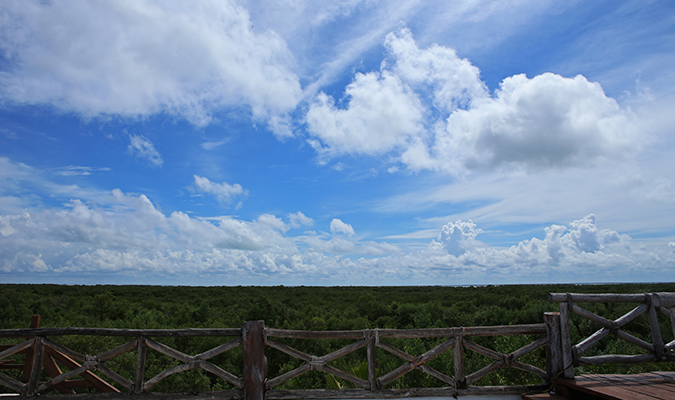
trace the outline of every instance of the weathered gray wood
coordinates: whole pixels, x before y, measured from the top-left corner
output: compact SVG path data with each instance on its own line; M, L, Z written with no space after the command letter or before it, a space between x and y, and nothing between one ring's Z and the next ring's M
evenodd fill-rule
M146 338L145 341L146 345L150 348L161 353L185 363L189 363L193 361L193 357L172 348L168 346L148 338Z
M7 357L21 352L33 346L34 342L34 339L30 339L22 343L12 346L5 350L0 352L0 360L1 360Z
M139 337L137 347L137 367L134 385L134 393L138 394L142 392L143 386L144 375L146 358L146 351L147 347L145 337Z
M436 357L455 345L456 338L452 338L430 350L392 371L380 378L381 386L385 386L394 380Z
M531 343L524 346L509 354L508 356L510 360L516 360L529 353L547 344L549 338L543 337Z
M109 369L105 364L100 364L97 369L102 373L107 376L111 379L124 387L130 391L132 391L134 387L134 384L125 378L114 371Z
M85 393L72 395L68 394L40 395L40 400L127 400L131 399L136 400L211 400L215 399L230 400L243 400L243 390L239 389L208 392L172 393L155 393L149 392L131 395L128 393Z
M647 296L644 294L590 294L568 293L548 293L548 302L559 302L557 303L568 302L570 298L574 303L581 302L601 302L605 303L618 302L630 302L639 303L647 300Z
M658 301L661 307L663 307L670 308L675 307L675 293L669 292L660 292L656 293L653 294L658 297Z
M533 334L545 334L545 324L524 324L522 325L513 325L478 327L431 328L425 329L378 329L378 334L380 338L388 337L403 338L422 338L445 337L453 337L462 333L466 336L491 336L510 335ZM302 339L360 339L366 337L366 331L310 331L288 330L266 328L266 333L267 337L272 337Z
M466 378L464 368L464 349L463 336L460 335L455 338L454 355L453 353L454 360L454 364L455 378L457 382L457 389L463 389L467 387Z
M267 360L264 353L265 343L265 330L264 321L248 321L243 323L242 334L242 339L244 354L244 363L243 367L244 381L244 400L264 400L265 384L267 369Z
M271 388L283 383L295 377L305 373L311 370L312 366L309 364L305 364L295 369L290 371L289 371L279 376L272 379L269 379L266 385L267 388Z
M11 377L10 377L3 373L0 373L0 383L4 386L13 390L18 393L23 394L26 392L27 385Z
M450 384L454 387L457 381L453 378L439 372L432 368L425 365L420 365L418 368L424 372L442 381ZM392 346L382 342L379 342L376 346L381 348L409 362L415 361L415 357L404 352Z
M561 302L559 307L560 313L560 323L561 343L563 367L563 377L570 379L574 377L574 371L570 330L569 310L567 302Z
M49 381L38 386L35 393L46 390L54 386L71 378L79 375L86 371L94 368L94 366L87 364L62 374L56 377Z
M67 348L47 338L43 338L43 343L49 348L51 348L67 356L76 361L81 363L86 361L86 355L80 353Z
M381 342L376 345L377 346L394 355L407 361L411 361L414 360L414 356L408 354L388 344Z
M80 375L93 387L97 389L97 391L104 392L119 392L116 388L89 371L83 371ZM81 367L81 365L67 355L60 352L49 346L44 346L45 353L52 357L56 361L61 363L71 370L76 369ZM98 363L93 359L84 362L94 366L98 366Z
M580 365L591 365L614 364L633 364L656 361L656 356L652 354L646 354L642 355L608 355L588 357L580 357L579 360Z
M507 395L520 395L524 393L535 393L544 391L548 387L545 385L536 385L530 386L515 385L511 386L492 386L488 387L480 386L476 386L457 390L453 388L422 388L400 389L384 389L376 391L367 391L359 389L327 390L320 389L300 390L269 390L266 394L266 400L284 400L317 399L387 399L421 397L443 397L450 398L456 395L463 396L467 395L482 396Z
M312 356L300 351L282 343L278 342L268 338L267 341L267 345L271 347L281 351L293 357L301 360L306 362L310 362L312 360Z
M648 310L648 306L646 303L642 303L629 312L624 315L615 321L619 328L623 326Z
M36 336L34 339L33 350L32 369L30 375L29 381L26 390L26 396L33 396L36 392L39 383L39 379L42 368L42 362L44 354L44 346L40 336Z
M665 348L662 337L657 315L656 312L656 308L660 306L660 298L656 295L651 295L650 298L650 304L649 308L648 317L649 322L652 333L653 344L654 348L654 352L656 356L658 361L662 360L665 354Z
M177 373L184 372L195 369L199 368L198 362L189 362L191 363L182 364L173 367L163 371L144 383L142 387L142 391L147 391L161 381L167 377Z
M488 365L473 373L466 376L465 381L467 386L481 379L487 375L504 366L503 360L498 360L500 361L495 361Z
M616 324L614 321L597 315L593 313L574 304L572 307L572 311L577 314L593 321L604 327L609 328Z
M478 353L484 356L491 358L495 360L501 360L505 355L494 350L485 347L475 343L465 338L463 340L463 347L467 349Z
M619 338L644 349L650 352L650 353L654 353L655 349L653 345L626 332L621 330L620 330L615 333Z
M368 385L368 381L359 378L352 374L342 370L333 367L328 365L323 365L322 368L324 372L328 373L346 380L356 385L365 389Z
M346 355L363 347L367 345L366 344L365 339L351 344L342 348L338 350L323 356L321 358L327 362L329 362Z
M510 367L517 369L535 374L545 382L547 381L548 376L546 372L533 365L527 364L520 362L516 361L512 363L511 362Z
M311 331L289 330L266 328L265 333L267 337L289 338L298 339L361 339L365 338L365 331L361 330L347 331Z
M0 337L15 338L38 336L62 336L69 335L92 336L110 336L137 337L141 336L150 337L195 337L218 336L241 336L241 329L229 328L201 328L179 329L124 329L102 328L87 328L69 327L67 328L46 328L24 329L6 329L0 330Z
M603 338L607 336L611 333L611 329L603 328L592 334L592 335L585 339L580 343L574 346L576 348L577 354L581 355L590 348L596 343Z
M116 347L108 351L98 354L95 358L100 362L104 362L109 360L117 356L125 353L137 347L139 341L135 340L126 343L122 345Z
M206 360L216 356L230 350L235 348L241 346L242 342L241 338L236 339L216 347L207 351L194 356L195 359Z
M546 330L544 323L540 324L532 324L514 325L492 326L464 327L444 328L414 329L378 329L379 338L391 337L396 338L424 338L465 336L497 336L514 335L537 334L545 334Z
M234 375L211 363L204 361L199 361L200 368L201 368L225 380L231 384L238 388L243 388L244 386L243 380L235 375Z
M366 351L367 353L368 385L367 389L372 390L376 390L381 388L380 382L377 378L376 369L376 341L379 341L379 333L375 330L369 330L366 335L367 347Z
M550 382L561 373L563 368L562 353L562 347L560 335L560 312L544 312L544 318L547 329L547 337L548 339L546 351L546 368L548 375L547 381Z

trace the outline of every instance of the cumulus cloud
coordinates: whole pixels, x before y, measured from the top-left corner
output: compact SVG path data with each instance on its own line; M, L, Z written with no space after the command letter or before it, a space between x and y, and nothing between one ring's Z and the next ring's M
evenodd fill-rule
M458 256L475 247L477 243L475 239L477 235L481 233L481 229L476 229L476 225L470 219L468 222L458 221L455 223L448 223L442 227L438 240L444 249L451 255Z
M318 138L323 146L314 145L319 151L330 153L380 154L406 144L411 136L418 134L422 128L422 111L421 104L414 93L396 76L386 71L380 73L357 74L354 81L346 87L345 96L350 100L347 109L339 109L335 106L333 98L323 93L319 94L309 108L306 118L310 134Z
M132 154L138 156L138 157L147 159L150 163L156 166L162 166L163 160L161 156L155 148L153 144L149 139L142 135L129 135L130 144L128 146L128 151Z
M509 247L490 246L477 240L482 231L472 221L459 221L442 226L437 239L421 250L406 249L384 242L364 241L354 238L353 227L336 218L331 222L330 232L317 233L306 232L301 236L286 236L291 224L272 214L263 214L250 222L226 216L206 219L194 218L183 212L163 213L145 195L130 195L114 189L102 204L73 200L63 209L44 209L0 216L0 273L34 272L54 276L116 273L136 283L135 276L171 276L175 283L195 274L207 277L209 283L226 276L229 283L276 284L283 282L303 284L399 284L403 281L418 284L500 283L558 279L578 282L634 279L636 273L648 276L672 277L675 244L649 251L634 243L630 237L612 230L598 228L595 216L590 215L565 225L552 225L546 228L542 239L533 238ZM381 281L384 274L392 281Z
M219 183L214 183L207 178L196 175L194 175L195 185L197 191L204 193L215 195L219 202L224 205L229 205L235 197L240 196L244 197L248 195L248 191L238 184L231 185L225 182Z
M224 107L247 107L254 118L266 121L278 135L290 135L286 114L295 108L302 94L298 79L292 71L293 59L284 40L272 31L253 32L248 11L235 1L200 1L197 5L176 1L103 1L92 3L80 0L52 2L9 0L1 3L0 49L5 60L0 75L0 95L3 101L25 104L48 104L65 111L78 113L86 118L109 116L139 117L163 112L182 117L196 125L207 125L218 110Z
M306 216L301 212L299 211L295 213L288 214L289 223L291 227L295 228L299 228L303 226L311 226L315 223L313 219Z
M313 146L325 157L347 154L376 154L390 153L402 165L413 171L434 170L460 175L475 169L511 167L533 170L593 164L602 159L620 157L639 145L637 130L629 110L622 109L614 99L607 97L601 86L580 75L569 79L549 72L529 79L524 74L505 78L494 94L490 94L480 77L480 70L467 60L459 57L453 49L434 44L426 49L419 48L409 30L404 28L387 36L384 45L388 54L379 71L356 75L354 81L346 87L344 97L345 108L337 107L332 97L319 92L307 113L307 124Z
M635 256L634 252L641 250L632 247L629 236L607 229L601 230L597 228L595 215L591 214L581 219L571 222L569 226L553 225L546 227L544 239L531 238L508 248L489 247L484 245L477 246L475 239L481 232L474 223L458 221L443 226L437 242L432 242L432 247L443 248L448 254L459 258L460 262L469 265L476 263L489 267L501 266L508 268L521 266L558 267L565 265L577 268L588 265L606 266L608 262L618 262L622 265Z
M340 233L348 235L354 235L354 231L353 227L349 224L343 222L342 220L338 219L333 219L330 224L330 229L331 233Z

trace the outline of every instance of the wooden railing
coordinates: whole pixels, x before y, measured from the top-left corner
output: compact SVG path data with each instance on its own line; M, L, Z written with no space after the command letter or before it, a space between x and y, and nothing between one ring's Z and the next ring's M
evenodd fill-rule
M122 399L160 396L164 399L212 399L277 400L311 398L340 399L393 398L417 396L453 396L469 394L515 394L543 390L558 376L574 377L573 366L624 363L670 361L675 340L664 345L656 312L668 317L675 336L675 293L632 295L589 295L551 293L548 301L560 302L560 313L544 313L544 324L420 329L372 329L345 331L303 331L266 328L263 321L248 321L239 329L151 329L41 328L0 330L0 338L25 338L22 343L0 346L0 367L24 369L20 379L0 372L0 385L24 397L39 395L43 398L66 398L75 394L74 387L86 387L107 394L81 393L76 396L83 399ZM172 375L196 369L204 370L232 386L234 389L188 394L151 392L157 384ZM74 335L129 338L123 344L94 355L84 354L56 342L55 338ZM354 389L278 389L286 382L311 371L321 371L348 382ZM580 356L599 340L612 333L647 352L641 355L606 355L587 357ZM540 386L511 385L505 386L476 386L481 379L503 368L525 371L541 382ZM638 302L638 306L617 320L610 320L579 307L580 302ZM156 340L162 338L197 338L218 338L219 345L195 355L189 355ZM576 313L599 324L601 329L578 344L572 346L570 332L570 313ZM441 387L392 389L395 381L413 370L418 370L438 380ZM297 360L300 366L277 376L268 376L266 354L277 350ZM513 351L503 352L487 347L483 338L514 335L534 337L533 341ZM325 355L313 355L290 346L301 348L305 340L339 340L350 343ZM620 329L642 313L647 313L652 331L651 344ZM240 346L243 353L243 363L240 375L227 371L212 359ZM367 376L363 377L336 367L334 361L349 355L366 358ZM149 350L177 360L178 364L151 376L146 376ZM419 355L412 355L396 346L400 339L433 339L435 346ZM113 371L107 362L133 350L136 361L134 374ZM523 360L523 356L546 346L546 371ZM400 359L400 365L378 376L378 358L388 353ZM452 350L452 365L433 368L432 360ZM474 353L492 361L478 367L465 361ZM25 363L18 364L10 358L25 353ZM59 364L70 370L62 373ZM529 358L543 359L535 354Z
M675 337L675 293L623 294L586 294L564 293L549 293L548 301L560 303L560 326L561 342L559 367L563 372L565 378L574 378L574 367L587 365L622 364L669 361L675 360L673 352L675 348L675 339L665 345L662 336L661 327L656 313L661 313L667 318L674 337ZM613 354L583 357L584 353L610 334L615 336L643 350L644 354L630 355L621 355ZM616 320L607 319L579 306L578 303L637 303L637 306ZM601 328L594 333L577 344L571 344L570 316L573 313L599 324ZM646 313L651 333L651 342L645 341L621 329L642 314Z

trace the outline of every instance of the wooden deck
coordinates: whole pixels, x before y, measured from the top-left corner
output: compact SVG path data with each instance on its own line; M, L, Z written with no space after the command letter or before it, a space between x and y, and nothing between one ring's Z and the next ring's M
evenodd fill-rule
M620 400L671 400L675 399L675 372L652 372L648 373L629 375L584 375L578 376L573 379L556 379L555 383L560 386L579 392L586 393L601 399ZM575 396L569 396L571 399Z

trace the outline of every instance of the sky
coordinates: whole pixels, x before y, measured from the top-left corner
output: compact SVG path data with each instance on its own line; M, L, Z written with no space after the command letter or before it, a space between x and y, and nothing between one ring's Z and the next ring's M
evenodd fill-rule
M0 3L0 283L202 285L470 285L530 283L675 282L675 3L664 0L551 1L547 0L353 0L322 2L303 0L204 0L199 2L135 0L5 0Z

